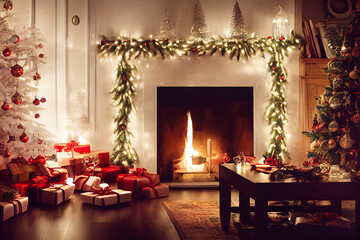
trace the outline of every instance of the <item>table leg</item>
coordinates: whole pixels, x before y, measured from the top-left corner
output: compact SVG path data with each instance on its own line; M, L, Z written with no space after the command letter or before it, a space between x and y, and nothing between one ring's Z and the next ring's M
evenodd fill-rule
M342 209L341 200L331 200L331 208L333 212L334 210L334 212L339 214L340 215L341 215Z
M265 234L267 226L267 204L268 204L267 200L261 199L255 199L255 239L257 240L261 240L265 239Z
M240 191L239 192L239 204L240 214L240 218L243 223L248 221L249 220L250 206L250 197L247 196Z
M231 207L231 185L226 182L220 178L219 182L220 206L220 216L222 228L224 231L228 231L230 223Z
M356 229L360 229L360 200L355 200L355 227Z

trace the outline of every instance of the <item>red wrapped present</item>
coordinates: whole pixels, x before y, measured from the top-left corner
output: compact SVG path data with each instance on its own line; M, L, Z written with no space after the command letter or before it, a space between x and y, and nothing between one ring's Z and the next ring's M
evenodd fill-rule
M95 189L96 189L100 188L101 178L96 176L93 176L81 175L76 177L74 182L76 191L77 190L84 191L92 191Z
M22 213L26 212L28 208L28 197L18 197L11 201L1 202L0 203L0 221L4 221L12 217Z
M108 151L105 151L99 150L97 151L91 151L90 155L97 155L98 157L99 163L97 164L101 167L105 167L110 165L110 155Z
M82 154L89 153L90 153L90 144L79 144L79 143L75 141L72 141L68 143L62 143L54 144L54 150L56 150L56 152L72 152L73 155L74 153L74 152Z
M102 181L109 183L116 182L117 180L117 176L122 173L123 173L123 169L119 166L111 165L105 167L101 167L101 171Z
M169 186L164 184L157 184L159 185L148 187L142 188L140 191L140 195L144 198L152 199L154 198L167 197L169 194Z
M160 183L160 176L157 174L142 173L136 172L138 173L126 174L120 174L117 176L117 180L118 188L121 189L131 191L135 194L139 192L142 188L147 187L154 186Z

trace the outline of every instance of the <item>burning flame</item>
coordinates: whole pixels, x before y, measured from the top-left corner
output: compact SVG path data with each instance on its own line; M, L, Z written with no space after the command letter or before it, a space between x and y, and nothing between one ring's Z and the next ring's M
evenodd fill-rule
M197 165L193 165L192 162L192 156L199 156L199 153L195 150L193 148L193 125L192 121L191 114L189 111L187 114L188 120L187 125L187 135L185 141L185 149L183 158L183 162L187 170L196 171L203 171L204 169L204 164Z

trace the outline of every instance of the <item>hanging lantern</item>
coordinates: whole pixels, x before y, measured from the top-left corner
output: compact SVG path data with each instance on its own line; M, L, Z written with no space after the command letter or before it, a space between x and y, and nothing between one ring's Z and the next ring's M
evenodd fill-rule
M283 10L279 4L278 8L279 10L272 22L272 34L274 38L287 37L289 36L290 31L290 27L289 22Z

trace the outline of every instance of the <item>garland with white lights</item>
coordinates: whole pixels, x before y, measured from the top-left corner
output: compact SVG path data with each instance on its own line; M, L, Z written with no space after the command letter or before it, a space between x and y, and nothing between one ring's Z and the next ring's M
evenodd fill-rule
M114 118L117 127L115 130L116 140L112 157L112 163L119 165L131 165L136 159L136 154L131 144L130 138L132 134L127 127L130 120L130 115L135 110L132 99L135 95L134 79L133 74L135 68L126 61L133 59L161 56L164 59L176 55L183 56L196 55L201 56L219 53L223 56L227 55L232 59L236 58L238 61L243 58L248 59L259 53L264 57L266 53L270 54L271 58L267 65L272 78L272 85L266 115L267 122L271 127L271 133L272 137L268 149L264 154L265 158L272 157L277 158L283 161L287 158L288 154L285 142L285 134L284 129L287 118L285 96L286 70L283 64L284 56L288 56L291 49L300 47L302 38L292 33L288 38L281 37L277 39L270 37L257 39L253 38L237 40L217 39L212 39L208 41L172 40L165 39L161 40L155 39L145 40L121 38L112 41L104 36L98 46L98 51L103 56L117 57L119 60L115 85L112 91L114 103L118 110Z

